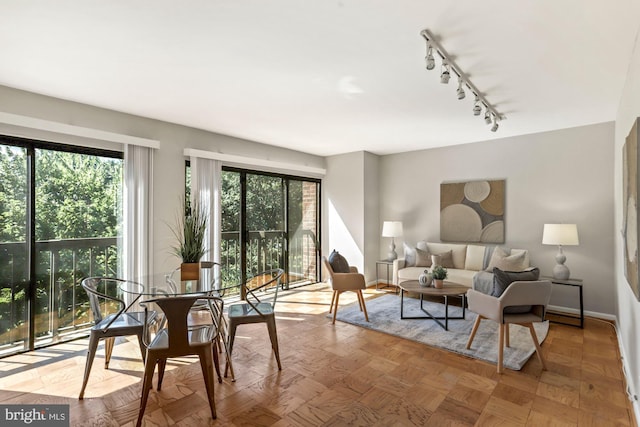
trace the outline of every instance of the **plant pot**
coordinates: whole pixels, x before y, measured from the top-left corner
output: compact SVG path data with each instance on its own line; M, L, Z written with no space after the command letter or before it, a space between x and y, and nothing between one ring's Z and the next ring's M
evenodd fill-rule
M434 279L435 287L435 288L440 289L442 289L444 286L444 280L442 279Z
M199 280L200 276L200 263L181 263L181 281L192 280Z

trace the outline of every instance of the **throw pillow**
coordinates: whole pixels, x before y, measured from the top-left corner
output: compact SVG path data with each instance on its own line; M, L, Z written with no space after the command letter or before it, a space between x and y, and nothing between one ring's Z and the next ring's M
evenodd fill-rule
M508 287L512 283L516 281L534 281L539 279L540 272L538 268L532 268L528 270L520 272L504 271L498 268L494 268L493 271L494 277L493 290L491 296L500 297ZM513 314L518 313L525 313L531 310L531 305L525 306L514 306L505 308L504 312Z
M446 268L454 268L452 255L452 251L451 250L446 252L432 255L432 264L435 265L440 265ZM434 260L434 256L436 257L437 263Z
M346 259L341 255L337 251L333 250L328 259L330 265L334 273L349 273L350 271L349 265Z
M486 271L493 271L494 268L498 268L504 271L518 272L525 270L526 253L522 252L510 255L501 247L496 247L493 253Z
M415 248L416 259L415 262L415 266L420 267L430 267L432 264L431 256L429 252L418 248Z
M403 243L404 252L405 266L406 267L412 267L416 265L416 250L405 243Z

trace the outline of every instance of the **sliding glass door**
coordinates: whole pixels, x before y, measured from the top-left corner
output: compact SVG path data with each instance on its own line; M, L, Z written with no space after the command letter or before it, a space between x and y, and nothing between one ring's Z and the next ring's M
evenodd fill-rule
M285 287L294 284L311 283L317 281L319 221L319 181L281 175L227 168L223 168L222 179L222 247L221 256L223 281L230 284L245 280L259 272L275 268L285 269Z
M122 153L66 146L16 138L0 137L0 241L0 355L25 350L75 337L79 333L85 333L92 320L87 296L81 285L81 279L93 275L118 276L117 240L122 216Z

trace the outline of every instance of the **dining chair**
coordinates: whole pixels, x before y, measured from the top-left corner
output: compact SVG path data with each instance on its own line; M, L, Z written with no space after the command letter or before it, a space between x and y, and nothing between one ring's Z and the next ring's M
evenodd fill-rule
M126 311L126 305L124 301L116 296L125 280L115 278L99 277L90 277L82 280L81 284L89 297L89 301L95 324L91 329L82 387L78 399L83 399L92 366L100 340L105 340L105 369L108 369L116 337L133 335L137 336L143 360L145 356L145 349L143 341L143 337L145 320L150 323L154 323L157 315L154 311L143 312L139 311L130 312ZM103 308L112 310L117 309L113 314L104 315Z
M151 303L158 307L166 318L166 326L158 331L146 347L145 367L137 426L141 425L152 384L152 380L156 365L158 366L157 390L161 391L167 360L169 358L197 355L199 358L211 413L213 419L217 418L214 397L214 345L222 323L224 303L221 298L205 295L184 295L149 299L139 303L147 309ZM189 325L188 318L193 305L200 300L207 300L214 309L211 313L211 324L201 325ZM147 324L145 324L145 337L147 329Z
M281 279L284 273L283 269L272 269L258 274L242 284L245 300L241 302L230 305L228 309L228 342L229 354L232 354L236 331L237 327L242 324L261 323L266 323L272 347L279 370L281 370L281 363L280 359L274 310ZM261 301L258 293L264 293L264 296L269 296L270 301ZM266 293L271 290L274 292ZM225 374L227 369L225 366Z
M538 358L544 371L546 366L535 331L533 323L544 321L546 309L551 295L551 281L514 281L504 291L499 298L471 289L467 293L467 299L469 310L478 314L465 348L470 349L474 338L482 319L493 320L499 324L498 350L497 373L503 373L503 357L504 347L509 345L509 324L517 324L528 328L533 341Z
M222 280L219 273L215 275L215 266L221 267L220 263L213 261L201 261L200 264L201 273L206 272L210 282L206 287L199 283L199 287L209 295L223 298L227 292L231 291L240 286L238 285L224 288L222 285ZM232 381L235 381L235 376L228 346L227 334L228 326L224 317L222 317L222 323L220 326L220 333L217 334L214 351L215 365L219 382L223 382L219 366L218 353L224 352L226 365L224 376L225 378L229 372ZM172 272L165 276L166 281L177 294L180 287L180 275L181 267L177 267ZM216 307L211 304L209 300L198 299L191 308L192 312L215 311Z
M364 276L358 272L356 267L349 266L350 273L339 273L335 272L326 257L323 256L322 261L329 275L329 279L333 292L330 306L329 313L333 313L333 318L332 323L335 324L337 313L340 294L344 292L351 291L356 293L358 300L360 310L364 312L365 320L369 321L364 298L361 290L366 289L366 284Z

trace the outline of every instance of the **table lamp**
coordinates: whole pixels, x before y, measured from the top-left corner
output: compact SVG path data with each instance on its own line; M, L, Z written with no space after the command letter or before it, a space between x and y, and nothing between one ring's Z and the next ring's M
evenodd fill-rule
M402 222L398 221L384 221L383 225L382 234L383 237L391 237L392 239L389 247L389 251L387 260L390 261L397 259L397 254L395 251L395 245L394 238L402 236L403 232Z
M553 270L553 279L565 280L570 277L570 269L565 265L566 257L563 253L562 246L565 245L579 245L578 233L576 224L544 224L542 244L551 245L558 245L558 252L555 258L557 263Z

